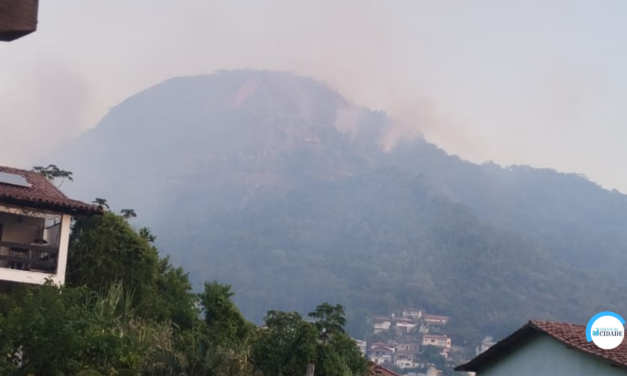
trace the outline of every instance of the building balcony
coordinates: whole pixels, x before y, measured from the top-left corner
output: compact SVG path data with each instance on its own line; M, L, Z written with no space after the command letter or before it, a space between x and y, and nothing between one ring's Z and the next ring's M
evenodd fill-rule
M0 280L5 281L25 283L42 284L49 280L55 283L63 284L64 280L69 234L70 216L40 211L25 211L19 208L0 206Z

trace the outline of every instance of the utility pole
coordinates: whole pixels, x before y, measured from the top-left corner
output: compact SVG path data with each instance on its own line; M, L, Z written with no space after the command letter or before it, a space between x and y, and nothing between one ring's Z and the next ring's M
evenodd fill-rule
M0 41L12 41L25 36L37 30L38 16L38 10L39 0L0 0Z

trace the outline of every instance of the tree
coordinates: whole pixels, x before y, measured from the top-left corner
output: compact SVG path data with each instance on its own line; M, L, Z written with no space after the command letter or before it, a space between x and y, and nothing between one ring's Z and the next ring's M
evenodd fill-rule
M120 212L123 218L128 220L129 219L138 217L134 209L122 209L121 212Z
M40 173L50 181L53 182L57 179L62 179L59 187L63 184L66 179L72 182L73 181L72 172L67 171L59 169L56 165L51 164L46 167L40 166L33 166L32 171Z
M315 364L315 375L322 376L366 375L368 369L367 362L362 356L354 340L346 334L335 329L328 332L328 341L323 343L320 339L320 332L315 324L303 321L302 316L296 312L269 311L264 319L265 327L260 330L252 347L252 354L253 362L264 374L271 375L292 376L302 376L308 364ZM331 313L330 315L323 315L325 322L338 321L336 316L341 314L342 310L339 305L334 307L327 304L319 305L317 311ZM326 327L334 328L333 324Z
M426 364L432 364L439 369L443 369L446 365L446 360L441 354L441 349L435 346L428 345L424 348L423 353L423 358Z
M264 375L289 376L303 376L308 365L315 362L317 354L317 332L315 326L302 320L302 316L296 312L273 311L268 312L265 318L265 327L260 330L252 346L251 355L253 363ZM317 369L315 375L321 375Z
M316 307L315 311L308 314L309 317L316 319L315 325L319 332L321 340L326 343L332 334L344 333L344 326L346 325L346 321L344 307L338 304L334 306L326 302Z
M110 209L109 205L108 204L106 199L100 198L95 198L93 202L92 200L92 203L100 206L105 207L108 209Z
M160 259L157 283L159 314L157 318L163 320L170 320L176 324L180 329L191 329L198 319L200 311L197 307L199 300L198 295L194 293L188 274L182 268L173 266L170 262L169 257Z
M173 326L168 322L157 322L144 320L136 316L131 292L124 290L122 283L116 283L100 294L83 287L77 288L59 287L51 285L38 286L22 285L0 295L0 366L1 374L13 376L34 375L76 375L83 371L88 375L138 375L155 363L156 353L160 350L176 346Z
M152 244L156 241L156 237L151 231L148 227L141 227L139 231L139 235L143 238L148 242Z
M254 326L250 323L246 321L231 299L234 294L231 290L231 286L220 284L215 281L211 283L205 283L203 293L200 294L200 299L204 313L209 337L212 341L226 345L240 343L246 341Z
M336 354L344 365L346 369L350 370L351 374L356 376L360 375L364 375L368 373L368 363L362 355L354 340L345 333L335 333L329 340L328 344L332 351L332 352Z
M199 324L192 331L184 332L179 338L174 348L164 349L156 353L155 360L144 369L145 375L156 376L178 376L182 375L193 376L248 376L259 375L250 361L247 343L225 347L216 344L210 341L206 334L206 328Z
M122 281L127 289L133 291L140 313L149 316L157 314L162 308L158 301L158 294L157 283L159 276L159 258L156 248L152 247L147 241L134 231L125 219L108 211L102 216L79 218L73 225L70 241L67 276L67 283L71 286L80 286L84 285L92 291L103 291L116 282Z
M107 211L103 216L80 218L74 223L70 239L67 279L68 286L85 286L92 291L100 292L105 290L114 283L123 282L125 289L133 293L137 314L141 317L164 321L171 320L183 329L190 328L200 313L197 308L198 298L194 293L187 273L171 264L168 257L160 258L158 250L153 243L156 238L148 228L143 228L137 233L122 216Z

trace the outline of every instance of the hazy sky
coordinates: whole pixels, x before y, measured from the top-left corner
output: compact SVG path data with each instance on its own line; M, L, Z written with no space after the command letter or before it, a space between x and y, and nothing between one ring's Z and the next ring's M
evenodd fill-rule
M404 0L218 0L45 0L41 2L39 31L16 42L0 44L0 164L29 167L33 156L40 157L94 125L111 108L133 94L170 77L210 73L218 69L251 68L286 70L322 79L359 104L386 111L448 151L477 162L492 160L503 165L524 164L582 173L605 186L627 192L627 172L622 166L627 157L627 22L627 0L554 1Z

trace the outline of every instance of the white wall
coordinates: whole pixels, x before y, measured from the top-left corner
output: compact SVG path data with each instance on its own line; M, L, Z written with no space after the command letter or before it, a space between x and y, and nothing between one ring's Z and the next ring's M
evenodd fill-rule
M627 369L613 367L608 363L574 349L567 349L566 346L546 335L539 335L537 337L482 371L477 372L477 376L599 376L627 376Z

